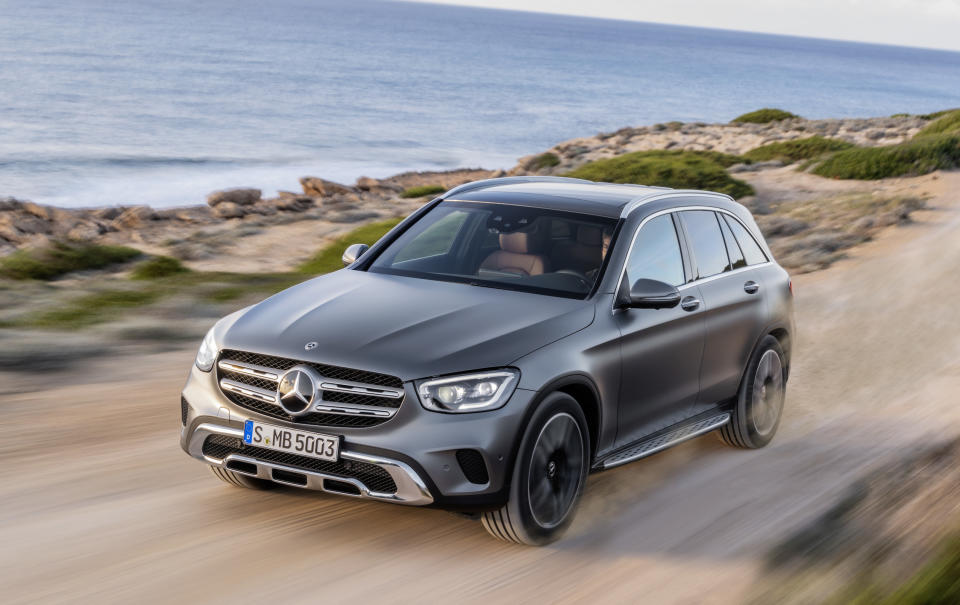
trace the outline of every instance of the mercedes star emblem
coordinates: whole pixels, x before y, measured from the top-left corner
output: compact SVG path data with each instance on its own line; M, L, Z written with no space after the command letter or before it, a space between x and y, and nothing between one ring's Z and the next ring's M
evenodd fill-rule
M278 382L277 395L280 406L289 414L293 416L298 416L309 412L315 398L317 391L318 378L312 370L305 366L297 366L284 373Z

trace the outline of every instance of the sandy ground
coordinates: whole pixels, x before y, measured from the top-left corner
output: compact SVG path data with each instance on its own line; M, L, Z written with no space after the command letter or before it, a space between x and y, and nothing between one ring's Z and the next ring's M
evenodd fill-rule
M479 524L439 511L414 509L285 489L264 493L226 487L178 449L178 393L194 353L192 349L134 358L102 359L51 375L0 375L0 402L5 418L0 428L0 569L4 602L169 602L182 600L220 602L434 602L444 597L467 601L739 603L751 595L767 549L832 504L851 480L913 444L960 434L960 340L956 300L960 294L960 172L926 182L936 195L910 226L889 230L829 270L795 279L800 335L781 433L767 449L747 452L727 449L711 434L657 456L591 477L580 514L566 539L542 549L509 546L486 536Z

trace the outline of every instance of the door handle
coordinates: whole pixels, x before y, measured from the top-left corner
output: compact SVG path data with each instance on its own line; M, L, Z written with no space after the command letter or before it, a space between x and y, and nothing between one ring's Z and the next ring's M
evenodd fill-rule
M700 304L699 300L692 296L688 296L683 298L681 302L681 308L686 311L693 311L699 308Z
M759 291L760 286L756 282L751 280L752 281L747 281L744 285L744 291L749 294L753 294Z

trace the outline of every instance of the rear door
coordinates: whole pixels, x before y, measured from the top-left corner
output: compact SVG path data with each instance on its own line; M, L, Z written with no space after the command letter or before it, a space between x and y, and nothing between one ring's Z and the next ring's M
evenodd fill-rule
M619 427L616 446L629 444L649 434L686 418L698 395L700 361L704 343L704 325L702 305L692 304L699 296L696 284L683 285L690 279L689 268L685 269L684 258L674 217L669 213L650 218L637 233L627 259L623 281L629 285L642 278L653 279L683 288L684 304L669 309L624 309L615 311L615 320L621 332L622 374L619 404Z
M700 294L703 302L706 334L700 373L700 392L691 411L692 415L703 412L718 402L735 395L748 359L767 322L765 302L756 268L748 264L743 251L734 236L728 220L737 221L731 216L719 211L697 209L680 212L684 230L691 253Z

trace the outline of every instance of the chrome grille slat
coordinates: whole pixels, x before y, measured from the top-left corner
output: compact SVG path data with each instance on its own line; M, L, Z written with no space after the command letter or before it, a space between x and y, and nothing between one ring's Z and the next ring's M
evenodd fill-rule
M241 374L278 383L280 376L275 369L265 367L252 364L247 364L223 360L219 360L218 367L222 370L228 372Z
M235 393L256 399L268 403L277 404L277 400L275 392L268 391L264 389L255 386L242 383L223 377L220 381L221 388L226 391Z

